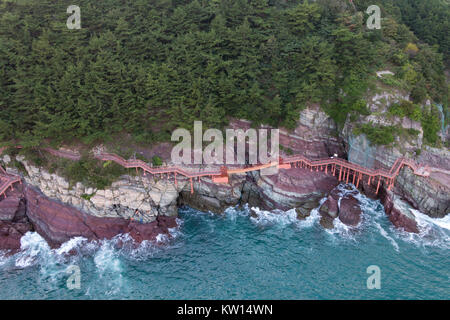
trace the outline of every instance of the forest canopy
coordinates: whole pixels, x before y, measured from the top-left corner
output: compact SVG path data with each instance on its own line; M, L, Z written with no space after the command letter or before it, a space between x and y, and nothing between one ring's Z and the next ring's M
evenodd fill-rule
M376 70L388 66L394 69L418 104L427 98L440 102L447 98L444 70L444 55L448 55L448 21L439 20L449 12L437 12L426 25L414 25L419 18L409 8L414 0L379 1L385 15L382 30L369 30L366 26L365 1L330 0L304 1L268 0L78 0L77 4L81 9L81 30L69 30L66 25L68 1L0 0L0 141L18 140L31 147L46 139L60 142L77 139L87 143L108 139L113 135L123 132L130 133L139 143L170 139L170 132L177 127L191 128L194 120L203 120L206 126L220 128L227 124L228 117L250 119L255 125L263 123L275 126L294 127L301 109L309 103L317 103L340 124L348 114L367 112L361 103Z

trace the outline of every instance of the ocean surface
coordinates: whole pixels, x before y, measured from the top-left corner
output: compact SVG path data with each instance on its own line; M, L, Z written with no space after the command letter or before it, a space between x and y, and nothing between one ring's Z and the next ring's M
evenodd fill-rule
M172 237L160 236L156 242L146 242L136 247L126 234L111 240L98 242L89 242L80 237L66 242L61 248L52 250L37 233L28 233L22 239L22 251L9 257L0 252L0 299L450 299L450 215L442 219L432 219L415 210L421 233L417 235L405 233L394 228L388 220L380 203L359 195L363 210L362 222L356 228L349 228L335 220L334 230L324 230L319 224L319 215L316 208L305 221L298 221L294 210L275 213L255 209L257 215L252 218L249 208L229 208L224 215L216 215L187 208L180 209L179 228L172 230ZM368 266L378 266L380 271L380 289L368 289L367 280L372 274L367 273ZM80 288L69 289L72 277L71 265L80 270Z

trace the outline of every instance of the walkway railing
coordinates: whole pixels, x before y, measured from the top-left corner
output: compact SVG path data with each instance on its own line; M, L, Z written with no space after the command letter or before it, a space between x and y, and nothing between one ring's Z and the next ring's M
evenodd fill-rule
M13 185L18 182L21 183L21 179L19 176L8 174L3 170L4 173L0 173L0 199L4 194L6 198L6 192L11 186L12 190L14 190L14 186Z
M100 152L95 152L93 156L102 161L112 161L126 168L134 168L143 170L144 174L161 175L167 174L167 178L172 173L177 186L177 174L190 179L191 189L193 193L193 178L198 178L199 182L201 177L209 176L214 183L229 183L228 176L234 174L240 174L276 166L281 169L298 168L308 169L311 171L323 171L337 177L339 181L344 181L348 184L352 176L352 183L358 187L361 181L366 177L369 185L378 178L376 193L378 193L381 181L384 179L389 190L393 189L394 182L403 166L409 166L412 170L414 174L425 177L430 176L430 170L427 166L423 166L410 159L398 158L389 170L381 169L371 169L347 161L343 159L333 157L324 159L311 160L301 155L290 156L283 158L280 157L278 162L272 162L268 164L260 164L237 168L230 168L223 166L217 170L208 170L191 172L184 168L176 166L158 167L152 167L142 160L134 159L127 160L116 154ZM17 182L20 182L20 177L8 174L0 165L0 176L2 179L0 185L0 195L3 195L7 189ZM56 150L49 148L43 148L52 155L74 160L78 160L82 157L77 153L71 151L61 150ZM4 148L0 148L0 154L3 152Z
M1 166L0 167L0 200L4 194L6 199L6 192L11 186L12 190L14 190L14 186L12 186L16 183L21 183L21 177L16 175L7 173L5 169ZM0 148L0 155L2 154L5 149L5 147L1 147L3 148Z
M393 189L395 179L404 165L408 166L412 169L414 174L425 177L430 176L430 171L428 167L419 165L412 160L403 158L398 158L389 171L382 169L370 169L347 161L339 158L331 158L315 160L310 160L303 156L292 156L282 159L284 163L288 163L296 167L301 167L316 171L323 170L327 173L329 169L332 174L337 176L339 181L344 181L348 184L350 176L352 176L352 183L359 187L359 183L363 180L365 175L368 179L369 186L378 177L376 192L378 194L381 180L384 178L389 190Z

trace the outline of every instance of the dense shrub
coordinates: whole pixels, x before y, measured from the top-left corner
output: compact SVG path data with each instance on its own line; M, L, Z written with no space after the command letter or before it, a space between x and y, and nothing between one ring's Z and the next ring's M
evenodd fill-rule
M81 182L87 186L99 189L104 189L110 185L122 175L127 174L127 170L121 166L113 162L102 162L90 156L84 156L78 161L74 161L62 159L60 160L59 173L67 179L73 184L77 182Z
M25 149L20 149L19 154L24 156L25 157L27 161L29 161L34 165L40 167L45 167L48 163L47 158L40 149L34 148L23 148Z
M415 138L419 136L420 132L420 131L413 128L407 128L409 129L405 129L406 133L411 137Z
M375 126L371 124L364 124L355 128L353 131L355 135L365 134L368 140L372 143L376 145L388 145L395 141L395 135L398 134L398 128L391 126L383 126L379 125Z
M436 145L439 140L438 134L441 128L441 123L438 112L437 112L436 108L429 108L423 111L421 123L425 142L431 145Z
M156 155L152 157L152 162L153 166L161 166L163 164L162 160L158 155L157 157Z
M406 100L404 100L399 103L394 104L390 106L388 112L392 115L394 115L400 117L407 117L415 121L420 121L421 117L421 107L418 105Z
M413 88L411 92L411 96L412 100L416 103L421 103L426 99L427 95L427 91L424 82L418 82Z

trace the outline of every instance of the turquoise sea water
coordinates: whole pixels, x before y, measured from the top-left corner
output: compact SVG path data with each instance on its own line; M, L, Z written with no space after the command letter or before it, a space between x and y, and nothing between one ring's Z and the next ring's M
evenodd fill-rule
M174 230L172 239L161 236L156 243L145 243L134 249L126 234L112 240L93 243L81 238L72 239L57 250L51 250L39 235L29 232L22 240L22 251L10 257L0 254L0 299L434 299L450 299L450 218L432 219L416 212L421 230L421 235L411 235L393 228L387 219L380 203L359 195L363 210L363 221L355 228L349 228L336 221L334 230L326 231L319 224L319 215L315 209L306 221L297 221L294 210L278 213L257 210L257 217L251 217L248 208L239 209L231 208L222 216L199 212L189 208L180 209L179 230ZM372 264L381 269L381 289L368 290L367 285L367 268ZM68 290L67 285L69 265L78 265L81 273L80 289ZM119 249L118 242L125 243ZM68 255L69 250L77 253Z

